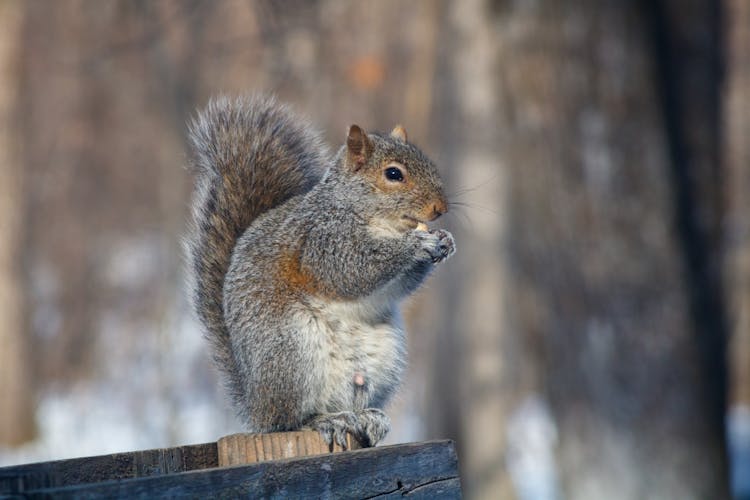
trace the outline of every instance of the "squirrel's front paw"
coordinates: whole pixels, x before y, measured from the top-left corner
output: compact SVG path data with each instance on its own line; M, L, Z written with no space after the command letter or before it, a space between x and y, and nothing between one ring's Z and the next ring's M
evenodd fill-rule
M426 252L429 259L434 263L442 262L454 254L456 248L455 241L450 232L442 229L422 233L421 239L422 241L422 250Z

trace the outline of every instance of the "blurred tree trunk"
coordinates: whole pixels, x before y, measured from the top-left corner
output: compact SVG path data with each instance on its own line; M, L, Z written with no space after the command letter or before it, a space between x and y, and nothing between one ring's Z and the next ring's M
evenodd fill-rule
M22 1L6 0L0 3L0 347L0 444L16 445L32 439L34 432L33 403L33 386L30 376L24 321L23 283L21 277L21 257L23 238L23 189L19 145L20 133L19 116L17 104L20 78L19 66L22 13Z
M727 212L726 234L727 290L731 306L732 348L734 373L733 378L732 403L750 405L750 162L750 3L743 0L729 0L727 14L728 28L727 39L728 43L727 76L724 107L725 149Z
M668 169L673 202L674 222L690 315L693 349L699 352L699 383L695 388L697 398L703 401L716 444L723 447L727 394L726 346L727 322L722 276L721 241L724 204L720 155L720 98L721 70L720 13L719 2L706 2L702 0L662 0L654 2L643 2L645 15L651 30L650 42L656 68L655 75L669 157Z
M713 186L704 184L698 191L698 178L716 168L716 135L705 131L716 126L715 53L700 40L691 47L707 57L688 68L675 40L690 44L683 30L703 21L709 45L718 20L692 2L681 11L650 4L580 1L502 7L502 66L505 77L502 91L507 99L505 157L511 170L511 252L514 286L511 308L519 333L536 349L544 390L558 426L560 441L558 455L565 498L726 498L727 490L722 418L724 409L722 309L712 293L717 291L705 226L697 213L699 196Z
M750 438L747 434L748 412L750 405L750 166L750 3L744 0L727 0L726 5L726 25L727 71L723 104L724 118L723 124L726 174L724 183L727 213L724 229L726 290L729 306L731 384L730 401L732 412L728 421L733 473L732 477L733 491L737 498L750 498Z

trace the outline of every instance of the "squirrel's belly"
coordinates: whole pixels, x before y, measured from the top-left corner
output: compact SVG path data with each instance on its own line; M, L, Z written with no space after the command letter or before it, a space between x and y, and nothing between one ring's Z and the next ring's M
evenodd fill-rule
M312 350L316 370L323 374L317 385L318 393L314 395L316 410L323 412L332 412L384 406L400 383L406 360L404 334L398 311L377 311L360 302L314 303L306 312L309 316L301 333L305 345Z

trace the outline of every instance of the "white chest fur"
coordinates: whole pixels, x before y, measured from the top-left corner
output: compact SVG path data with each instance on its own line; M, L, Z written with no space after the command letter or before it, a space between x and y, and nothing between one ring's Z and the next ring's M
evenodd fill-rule
M398 309L381 297L373 296L358 301L327 303L313 301L302 315L307 327L302 329L303 343L312 350L316 372L323 374L316 384L313 406L318 412L331 412L360 409L356 406L373 407L383 407L400 382L405 363L405 338Z

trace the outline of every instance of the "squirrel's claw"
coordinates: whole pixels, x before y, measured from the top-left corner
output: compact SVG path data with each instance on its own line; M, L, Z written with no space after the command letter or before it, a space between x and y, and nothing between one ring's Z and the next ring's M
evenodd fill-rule
M442 229L438 229L425 233L420 233L419 237L422 242L422 249L426 252L429 259L434 265L445 260L454 254L456 249L455 241L450 232Z
M343 450L347 450L347 433L351 433L364 448L374 446L383 439L390 429L390 419L381 409L369 408L354 412L348 411L336 413L318 415L309 422L307 427L318 431L331 450L334 443L339 445Z
M357 438L364 447L374 446L383 439L390 429L390 419L382 410L374 408L369 408L356 412L358 424L357 429Z
M355 414L349 411L344 412L317 415L308 425L311 428L318 431L331 450L334 443L339 445L344 450L348 450L347 441L347 433L356 434L357 420Z
M456 249L455 241L453 237L450 232L443 230L438 230L436 234L439 239L438 249L439 253L439 259L435 262L439 262L445 260L454 254Z

